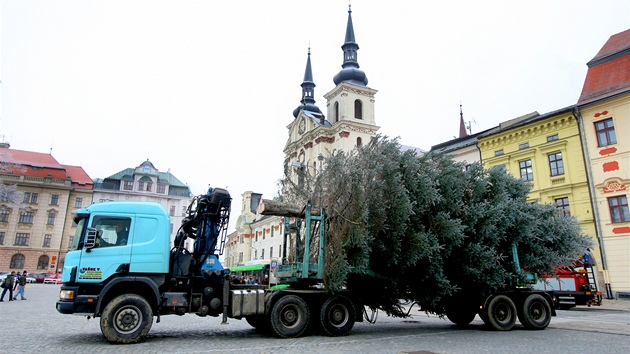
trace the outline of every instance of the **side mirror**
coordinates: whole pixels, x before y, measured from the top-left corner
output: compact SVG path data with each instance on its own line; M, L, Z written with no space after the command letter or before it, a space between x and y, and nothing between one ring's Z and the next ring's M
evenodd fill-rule
M96 246L96 241L101 231L98 231L94 228L88 228L87 234L85 240L83 247L86 249L86 252L90 252L88 251Z

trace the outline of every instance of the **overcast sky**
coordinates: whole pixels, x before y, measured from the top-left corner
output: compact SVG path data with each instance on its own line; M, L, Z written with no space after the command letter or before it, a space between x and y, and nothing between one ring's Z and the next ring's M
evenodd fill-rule
M307 53L310 42L316 104L326 113L324 95L335 87L331 79L341 68L348 4L347 0L287 1L132 1L49 1L1 0L0 130L13 149L50 153L62 164L81 165L92 178L103 178L149 159L161 172L171 171L196 194L203 194L209 185L228 188L234 199L232 212L237 215L243 191L252 190L272 198L282 173L283 149L288 137L287 125L293 121L292 112L299 104ZM472 133L497 126L500 122L535 111L545 113L577 103L587 69L587 65L610 36L630 28L630 4L627 0L489 1L354 0L351 5L360 66L369 79L368 86L379 91L376 95L376 120L382 134L400 138L400 143L425 149L453 138L459 131L459 106L462 102L465 120L472 121Z

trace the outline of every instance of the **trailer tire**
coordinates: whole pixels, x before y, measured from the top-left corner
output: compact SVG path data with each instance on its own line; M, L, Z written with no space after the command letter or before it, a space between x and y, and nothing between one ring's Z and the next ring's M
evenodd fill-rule
M526 298L518 314L518 319L525 328L533 330L540 330L544 329L549 325L551 318L551 309L549 304L545 298L539 294L532 294Z
M101 316L100 323L101 331L104 337L111 343L121 343L125 344L143 342L152 325L153 319L152 310L148 302L141 296L134 294L124 294L115 298L106 305Z
M356 313L353 303L347 298L343 296L333 296L325 301L321 308L320 315L320 323L325 333L331 336L342 336L348 334L355 324L355 319Z
M309 307L303 299L295 295L287 295L280 298L272 307L270 318L271 326L276 335L283 338L292 338L299 337L307 329L310 319Z
M512 300L508 296L502 295L496 295L490 300L486 309L487 313L488 323L493 329L501 331L508 331L512 329L516 322L517 315L516 314L516 308Z
M445 310L447 318L453 323L460 327L464 327L470 324L474 319L477 313L476 307L468 304L463 304L461 305L451 305L447 306Z

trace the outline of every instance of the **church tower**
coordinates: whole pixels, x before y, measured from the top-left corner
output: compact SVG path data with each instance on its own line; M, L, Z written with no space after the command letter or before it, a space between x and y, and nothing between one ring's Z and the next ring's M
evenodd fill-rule
M359 69L357 54L359 47L356 42L352 20L352 11L349 7L345 38L342 48L344 57L341 71L334 76L333 80L335 88L323 96L327 101L327 120L315 103L314 94L314 85L311 66L310 47L308 54L306 68L302 88L302 95L301 104L293 111L294 121L287 126L289 133L289 138L285 147L285 168L292 164L307 166L312 174L323 168L322 163L323 157L328 155L335 150L349 151L368 143L376 134L379 128L375 123L374 110L374 96L378 91L367 87L368 80L365 73Z

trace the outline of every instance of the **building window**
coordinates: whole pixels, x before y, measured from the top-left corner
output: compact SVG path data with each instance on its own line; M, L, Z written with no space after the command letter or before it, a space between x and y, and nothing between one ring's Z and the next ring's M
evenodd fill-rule
M558 134L555 134L547 137L547 142L549 142L553 141L558 140Z
M28 246L30 237L30 234L28 233L16 233L16 236L14 245L21 245Z
M186 206L182 206L181 211L181 215L182 217L186 216L186 212L187 208Z
M127 190L129 191L133 190L133 181L124 181L123 188L123 190Z
M354 101L354 117L357 119L362 119L362 102L358 99Z
M30 203L33 204L37 204L38 200L38 193L31 193L31 198Z
M333 123L335 123L339 121L339 104L340 103L336 102L334 104L334 112Z
M244 244L244 235L240 235L240 243L243 244Z
M273 258L273 247L270 247L270 250L269 255L270 259Z
M531 160L527 160L523 161L519 162L520 175L522 180L529 181L533 181L533 173L532 164Z
M271 227L271 235L269 236L274 237L274 230L275 226L273 224Z
M158 184L157 187L156 192L160 194L165 194L166 192L166 185L164 184Z
M38 270L47 270L49 265L49 258L47 255L43 255L39 257L37 267Z
M529 144L528 142L524 142L526 143L519 144L519 150L527 148L529 148Z
M173 205L170 206L170 210L169 212L170 216L175 216L175 206ZM140 183L142 183L141 181Z
M361 146L362 148L362 141L361 137L357 137L356 142L356 146L360 148Z
M0 210L0 222L8 222L10 213L8 209L4 209Z
M555 203L557 211L559 216L570 216L571 214L570 212L569 201L568 197L564 197L566 198L561 198L555 199Z
M59 195L53 194L51 197L51 203L49 204L54 205L58 205L59 199Z
M263 228L262 234L262 238L264 241L266 234L266 229Z
M11 257L10 266L11 269L22 269L24 268L25 260L25 256L22 254L16 254Z
M138 189L139 191L143 191L144 189L144 187L145 183L141 181L139 182L138 183Z
M51 244L52 234L46 234L44 238L43 247L50 247Z
M146 185L146 191L150 191L148 192L152 191L152 184L151 182L147 182Z
M70 236L69 238L69 242L67 248L70 249L72 248L72 245L74 240L74 236Z
M55 221L56 214L54 212L50 212L48 215L47 225L54 225Z
M608 198L608 202L612 221L614 223L626 222L630 222L630 213L628 205L627 197L625 195L621 196Z
M261 251L261 257L259 258L264 259L265 259L265 252L264 247Z
M548 156L551 175L552 176L563 175L564 173L564 169L562 156L561 152L556 152L558 153L549 154Z
M257 230L255 233L255 242L258 242L258 236L259 232Z
M5 232L0 232L0 245L4 245L5 236Z
M610 118L602 121L595 122L595 129L597 137L598 146L601 147L617 143L616 137L613 120L614 119Z
M242 263L243 261L243 252L240 252L239 255L239 263Z
M19 219L19 223L30 224L34 223L33 222L34 216L34 212L22 212L20 215Z
M31 193L29 192L25 192L23 198L23 203L29 203L30 201Z
M76 198L75 203L75 207L77 208L81 208L82 206L82 198Z
M502 149L498 150L496 150L494 154L494 156L499 156L504 154L504 150Z

